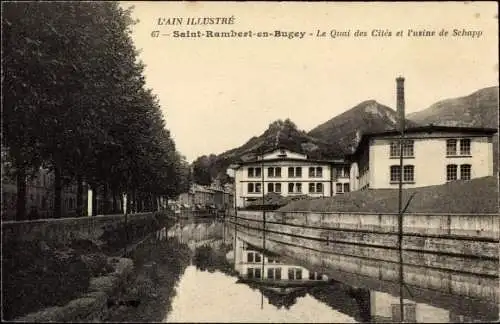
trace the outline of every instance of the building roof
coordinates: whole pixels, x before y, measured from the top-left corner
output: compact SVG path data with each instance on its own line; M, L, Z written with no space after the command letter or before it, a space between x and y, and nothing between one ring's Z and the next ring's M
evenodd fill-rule
M314 159L310 159L288 158L274 158L272 159L264 159L247 161L238 163L239 164L233 164L229 166L229 167L233 169L237 169L244 165L261 164L263 163L266 164L279 161L288 161L307 162L320 163L324 164L345 163L345 159L341 158L329 160Z
M475 127L451 126L446 126L429 124L424 126L410 127L405 129L405 134L412 134L427 133L440 132L472 134L491 136L499 131L493 128ZM363 134L357 147L354 153L351 154L351 156L358 154L361 149L366 145L369 139L378 137L399 135L400 131L396 129L391 129L393 130L389 130L378 132L372 132Z
M472 134L477 134L492 135L496 133L497 129L492 128L476 127L450 126L446 126L429 124L424 126L410 127L405 129L405 133L408 134L440 132L458 132ZM398 135L401 131L395 129L379 132L367 133L363 134L363 138L365 136L372 137L383 136Z

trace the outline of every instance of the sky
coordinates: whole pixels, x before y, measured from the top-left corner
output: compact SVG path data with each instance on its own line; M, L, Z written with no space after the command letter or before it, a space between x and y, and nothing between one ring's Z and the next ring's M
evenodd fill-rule
M236 284L237 278L228 276L218 271L213 273L198 270L195 266L188 266L182 276L176 288L176 294L172 301L172 311L168 313L163 322L191 322L195 323L208 322L220 322L224 323L235 322L280 323L288 323L293 322L304 323L308 322L319 323L335 322L340 323L356 323L353 318L336 310L308 295L298 298L296 303L288 310L271 305L265 296L261 307L261 293L244 284Z
M498 8L495 2L354 3L230 2L121 2L122 7L134 6L132 16L140 21L133 27L132 37L144 63L147 84L159 98L166 124L175 141L177 148L190 162L202 155L217 154L242 145L252 137L260 135L273 120L289 118L302 130L307 131L364 101L372 99L395 109L395 77L405 76L406 113L410 113L425 109L440 100L468 95L482 88L498 85ZM199 31L227 31L266 31L307 32L304 38L271 37L267 38L173 38L174 31ZM234 17L234 24L194 26L185 24L190 17ZM408 29L435 31L435 37L408 36ZM158 18L183 18L182 25L158 25ZM453 36L453 29L480 32L481 36ZM331 30L351 32L349 37L331 37ZM372 30L389 31L392 36L372 36ZM368 37L353 37L356 30L367 31ZM151 37L153 30L170 36ZM438 36L442 29L449 31L448 37ZM327 37L317 37L318 30L325 33ZM395 35L401 29L403 36Z

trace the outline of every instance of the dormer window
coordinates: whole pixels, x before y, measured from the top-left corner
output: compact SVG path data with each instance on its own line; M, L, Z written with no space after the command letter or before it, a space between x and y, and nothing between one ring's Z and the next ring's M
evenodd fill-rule
M282 149L279 151L278 157L283 158L287 156L286 151Z

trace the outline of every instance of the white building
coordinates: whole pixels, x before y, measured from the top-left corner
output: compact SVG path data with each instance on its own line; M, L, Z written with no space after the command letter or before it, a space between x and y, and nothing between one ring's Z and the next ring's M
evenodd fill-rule
M283 196L304 195L315 197L326 197L350 191L349 168L349 163L343 159L331 160L321 160L309 159L306 155L283 149L276 149L262 155L254 160L230 166L233 172L227 172L235 177L235 197L237 207L245 207L248 202L262 197L263 194L276 193Z
M463 127L437 126L430 125L406 129L403 150L403 188L410 188L444 184L448 181L459 180L466 180L493 175L493 151L492 136L498 131L494 129ZM363 135L355 153L351 156L351 190L390 188L398 188L400 173L399 132L394 130Z
M291 264L281 261L279 257L268 255L253 249L243 240L237 239L234 251L234 266L241 278L248 279L259 279L269 282L280 283L284 284L288 283L303 284L312 283L320 281L323 282L328 281L328 277L323 274L309 270L301 266Z

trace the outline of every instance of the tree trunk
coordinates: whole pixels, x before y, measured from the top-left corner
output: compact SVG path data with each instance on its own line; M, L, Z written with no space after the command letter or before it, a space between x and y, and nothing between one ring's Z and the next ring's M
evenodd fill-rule
M127 194L126 198L127 196L126 205L126 214L131 213L132 203L132 195L130 191L128 190L127 189Z
M97 200L97 192L98 186L96 185L91 185L92 195L92 215L90 216L95 216L97 215L99 206L98 207Z
M103 184L103 190L102 205L103 209L102 207L103 213L104 215L109 214L109 197L108 186L105 182L105 184Z
M84 215L83 210L83 182L81 174L78 174L76 178L77 184L76 204L76 217L80 217Z
M62 216L62 177L61 170L59 166L56 166L54 172L55 177L54 182L54 217L57 218L61 218Z
M138 207L137 197L137 193L136 189L133 189L133 200L132 211L133 213L137 213Z
M19 168L18 167L17 178L17 197L16 216L16 220L25 220L26 218L26 174L25 170L23 167Z
M118 209L117 198L115 190L112 190L112 213L115 214L119 212Z

